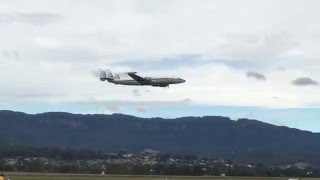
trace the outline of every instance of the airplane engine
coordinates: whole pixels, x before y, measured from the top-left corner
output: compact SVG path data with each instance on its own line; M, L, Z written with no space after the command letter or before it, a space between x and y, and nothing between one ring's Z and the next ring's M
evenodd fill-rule
M152 80L153 85L154 84L158 84L160 82L157 80Z
M152 80L151 83L152 86L161 86L159 81L157 80Z
M152 78L150 77L145 77L144 79L147 81L152 82Z
M145 79L144 77L145 81L149 82L151 85L156 84L160 83L159 82L158 80L155 80L150 77L145 77Z

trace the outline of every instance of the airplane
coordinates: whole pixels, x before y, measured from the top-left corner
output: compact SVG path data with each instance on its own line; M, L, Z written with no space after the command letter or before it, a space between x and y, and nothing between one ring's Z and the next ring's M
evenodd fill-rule
M100 74L100 80L103 81L107 81L110 83L112 83L118 85L129 85L146 86L163 87L167 87L171 84L175 84L184 83L185 81L184 79L178 78L172 78L164 77L160 78L148 77L142 77L138 75L137 76L137 72L130 72L124 73L132 77L129 79L121 79L119 75L120 74L117 74L113 75L110 70L105 70L107 71L101 71Z

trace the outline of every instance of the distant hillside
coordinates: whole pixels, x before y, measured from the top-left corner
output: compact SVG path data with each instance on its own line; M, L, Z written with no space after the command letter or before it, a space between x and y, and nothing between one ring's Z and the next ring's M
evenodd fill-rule
M272 125L254 120L241 119L237 121L230 120L229 118L212 116L200 117L186 117L174 119L151 118L147 119L120 114L106 115L82 115L66 113L47 113L31 115L18 112L6 111L0 111L0 141L12 144L47 147L82 148L89 149L102 150L106 152L116 152L122 149L135 152L148 148L170 153L202 155L206 155L229 158L235 161L242 161L258 163L271 164L298 162L302 161L314 164L320 164L320 134Z

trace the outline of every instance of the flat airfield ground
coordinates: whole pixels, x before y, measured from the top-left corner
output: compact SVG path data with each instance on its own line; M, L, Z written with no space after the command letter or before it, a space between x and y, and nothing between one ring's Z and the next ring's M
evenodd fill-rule
M73 174L56 174L36 173L5 173L5 179L16 180L199 180L197 179L204 180L256 180L254 179L261 180L287 180L290 178L275 178L253 177L204 177L176 176L142 176L120 175L95 175ZM309 180L307 179L313 180L320 179L320 178L302 178L299 180Z

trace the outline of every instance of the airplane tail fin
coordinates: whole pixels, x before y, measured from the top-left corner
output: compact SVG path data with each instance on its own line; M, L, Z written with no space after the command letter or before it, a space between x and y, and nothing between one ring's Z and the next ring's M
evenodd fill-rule
M106 71L101 71L100 76L100 80L102 81L109 80L107 81L114 80L115 79L112 73L108 68Z
M100 80L103 81L107 80L106 72L105 71L101 71L100 74Z
M114 79L120 79L120 78L119 74L115 74L114 77Z

